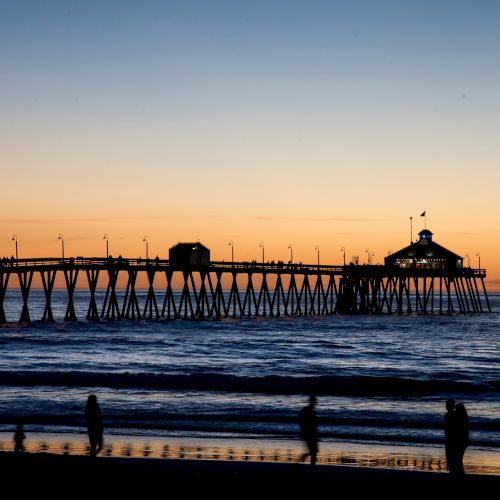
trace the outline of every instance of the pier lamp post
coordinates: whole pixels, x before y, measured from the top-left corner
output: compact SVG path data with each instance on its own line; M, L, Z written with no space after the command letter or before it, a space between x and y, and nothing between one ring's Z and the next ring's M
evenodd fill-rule
M232 239L229 243L229 246L231 246L231 257L232 267L234 267L234 247Z
M147 236L144 236L142 241L145 242L146 252L146 260L150 259L149 258L148 247L148 240Z
M108 235L106 234L104 234L103 239L107 240L106 241L106 257L108 260L109 256L109 242Z
M341 251L343 254L343 264L345 267L346 263L346 254L345 247L343 247L342 246Z
M317 265L319 269L320 263L320 249L318 244L317 246L316 244L315 249L317 252Z
M292 244L289 244L290 254L290 262L293 263L293 249Z
M64 261L65 256L64 247L64 238L63 234L59 234L58 239L61 240L62 252L62 258Z
M478 268L481 269L480 258L480 253L478 252L477 251L476 256L478 256Z
M264 244L262 241L259 246L261 249L262 247L262 264L264 265L265 260L264 255L265 247L264 249Z
M15 241L15 253L16 261L18 258L18 239L16 234L15 233L12 237L12 241Z

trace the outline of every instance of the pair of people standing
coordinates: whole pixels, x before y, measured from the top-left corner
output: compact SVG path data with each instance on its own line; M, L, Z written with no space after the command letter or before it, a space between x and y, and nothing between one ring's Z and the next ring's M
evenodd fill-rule
M464 475L463 458L465 451L469 444L469 420L465 406L461 403L457 403L452 399L446 400L446 408L447 412L444 419L445 437L445 445L447 466L451 475L456 476L460 476Z

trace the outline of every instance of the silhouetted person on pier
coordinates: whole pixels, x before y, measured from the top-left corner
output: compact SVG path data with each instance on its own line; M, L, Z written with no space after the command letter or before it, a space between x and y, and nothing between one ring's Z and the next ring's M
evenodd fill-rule
M305 460L310 455L311 466L315 466L316 462L318 450L318 441L317 418L315 410L316 402L316 396L310 396L309 400L309 404L300 410L299 415L300 436L307 446L308 451L302 455L301 460Z
M20 419L18 422L16 430L14 436L14 452L21 452L25 451L24 443L24 439L26 438L23 428L23 421Z
M470 442L469 439L469 421L466 409L462 403L458 403L455 407L456 442L456 459L457 475L463 475L464 473L463 460L464 454Z
M90 448L90 456L96 456L102 448L103 444L103 427L102 416L99 404L98 404L96 396L92 394L88 398L85 409L85 414L87 422L88 433Z

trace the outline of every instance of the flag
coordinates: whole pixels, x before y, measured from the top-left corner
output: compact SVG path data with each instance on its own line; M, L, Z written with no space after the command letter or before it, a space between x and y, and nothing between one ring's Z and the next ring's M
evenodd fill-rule
M420 215L421 217L425 217L426 213L426 211L422 212Z

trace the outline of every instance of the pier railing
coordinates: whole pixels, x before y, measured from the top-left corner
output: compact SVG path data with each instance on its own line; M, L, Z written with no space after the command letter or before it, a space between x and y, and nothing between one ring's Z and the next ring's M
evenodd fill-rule
M484 281L486 270L469 268L445 269L416 267L406 268L377 265L316 265L291 262L212 262L208 265L181 267L172 265L169 260L159 259L83 257L66 258L0 259L0 324L7 321L3 303L10 283L13 289L17 285L10 277L16 275L22 301L21 321L30 321L29 295L35 273L40 278L46 300L42 321L54 321L51 301L56 275L63 275L68 297L65 320L76 320L74 294L79 276L85 275L90 297L86 318L90 320L109 319L199 319L231 317L256 316L405 313L438 314L492 312ZM147 292L145 302L139 305L137 280L139 273L147 279ZM96 292L99 276L104 276L106 293L102 302L98 307ZM161 273L166 279L166 286L159 290L154 278ZM119 278L126 277L126 286L120 289ZM158 302L158 293L163 299Z

